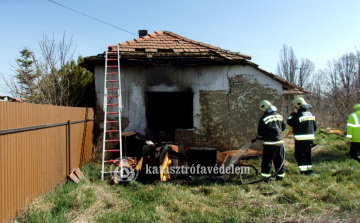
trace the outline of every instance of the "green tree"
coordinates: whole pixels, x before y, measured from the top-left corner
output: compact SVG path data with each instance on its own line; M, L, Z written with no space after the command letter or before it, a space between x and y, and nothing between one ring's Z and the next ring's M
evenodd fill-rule
M79 56L76 63L73 59L69 64L66 65L66 69L68 69L67 74L70 84L69 89L70 87L70 94L69 98L74 101L70 104L75 104L80 107L95 107L95 100L94 75L83 67L79 65L84 62L83 57Z
M35 54L26 48L20 52L21 56L17 60L17 65L15 68L15 73L12 77L8 79L1 75L6 84L7 90L12 96L24 98L30 103L45 104L50 104L64 106L80 106L93 107L95 103L94 75L78 64L83 63L83 58L79 57L76 61L72 59L73 52L71 47L72 41L66 43L64 35L61 41L56 42L54 38L50 39L45 34L42 40L38 42L41 50L38 59Z
M19 53L21 54L20 58L16 59L17 65L17 69L15 69L16 74L15 77L16 78L18 83L21 90L20 98L21 97L27 99L36 95L36 81L39 75L38 75L34 69L34 62L35 62L33 57L34 53L25 48Z

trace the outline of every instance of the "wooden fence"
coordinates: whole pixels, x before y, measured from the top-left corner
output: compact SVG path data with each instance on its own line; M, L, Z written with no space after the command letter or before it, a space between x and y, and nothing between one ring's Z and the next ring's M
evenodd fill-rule
M9 102L0 102L0 222L6 222L12 219L20 212L36 197L47 192L53 188L67 177L71 168L72 169L80 166L90 159L92 154L92 148L94 117L94 112L92 108L81 108Z

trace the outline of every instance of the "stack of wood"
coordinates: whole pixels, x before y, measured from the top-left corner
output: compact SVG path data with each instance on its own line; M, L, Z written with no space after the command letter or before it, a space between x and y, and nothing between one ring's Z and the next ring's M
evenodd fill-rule
M91 183L90 182L85 176L79 168L75 168L77 169L73 169L68 177L69 177L69 179L76 183L78 183L82 180L86 181L87 183Z

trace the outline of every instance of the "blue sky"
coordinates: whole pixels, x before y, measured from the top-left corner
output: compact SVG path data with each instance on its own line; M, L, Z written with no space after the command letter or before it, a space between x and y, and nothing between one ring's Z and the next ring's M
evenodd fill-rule
M230 1L194 0L184 0L178 1L164 0L131 1L113 0L53 0L69 7L135 33L140 29L146 29L151 33L158 30L168 30L191 39L252 56L252 61L260 65L260 67L270 72L275 72L281 46L285 43L293 48L298 58L305 57L313 61L318 69L325 68L327 60L339 57L346 52L354 51L356 46L360 49L360 30L359 26L360 18L360 1L304 0L300 1L260 0L247 1L239 0ZM95 55L104 51L106 46L106 41L111 45L133 39L137 37L66 9L46 0L0 0L0 73L8 76L13 74L11 65L15 64L15 58L19 56L19 51L26 47L36 52L40 51L37 42L45 34L60 39L65 31L68 38L73 37L73 44L76 48L75 58L79 55L86 56ZM0 90L0 94L6 94Z

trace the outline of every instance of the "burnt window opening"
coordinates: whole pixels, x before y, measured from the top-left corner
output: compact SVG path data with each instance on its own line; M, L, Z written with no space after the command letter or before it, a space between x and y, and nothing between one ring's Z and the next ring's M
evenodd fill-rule
M173 49L159 49L156 51L163 53L173 53L174 52Z
M187 129L193 129L193 92L146 92L146 108L147 128L150 130L164 130Z

